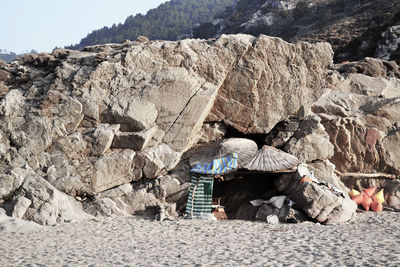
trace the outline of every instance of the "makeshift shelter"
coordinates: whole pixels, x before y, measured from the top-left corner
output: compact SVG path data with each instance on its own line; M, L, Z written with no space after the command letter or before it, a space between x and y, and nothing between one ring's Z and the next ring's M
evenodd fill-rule
M230 175L224 175L224 179L213 180L213 192L208 199L219 198L229 218L244 219L252 219L252 216L256 214L257 210L248 201L260 198L269 199L277 194L274 184L274 180L280 177L281 173L290 172L294 172L296 167L300 162L296 157L273 147L265 146L258 150L256 142L250 139L242 138L229 138L217 143L202 144L193 150L189 160L193 170L198 169L202 166L209 169L212 164L206 166L201 163L208 162L212 162L212 158L221 158L229 154L238 153L238 170L230 171ZM204 183L208 181L199 179L199 183ZM192 185L198 181L192 179ZM210 207L207 207L207 213L210 213ZM190 211L187 207L186 211L187 215Z
M235 153L238 155L238 168L242 168L253 158L257 151L258 147L256 143L252 140L244 138L231 138L223 140L222 142L214 142L206 144L203 144L194 149L193 154L190 158L190 165L193 166L199 163L209 162L214 159L226 157Z
M221 175L234 171L238 166L238 153L231 153L233 154L222 158L216 159L211 162L196 164L191 170L192 175L186 209L186 218L206 218L211 217L211 210L214 176L215 175Z
M271 172L278 172L294 170L301 162L296 157L276 148L269 146L264 145L254 156L247 164L245 168L252 171Z

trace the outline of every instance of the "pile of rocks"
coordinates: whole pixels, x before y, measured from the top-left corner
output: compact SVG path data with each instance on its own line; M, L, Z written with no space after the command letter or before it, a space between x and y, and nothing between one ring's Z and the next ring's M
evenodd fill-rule
M271 144L293 154L308 164L325 166L328 159L342 172L384 172L400 175L400 156L395 148L400 138L399 119L400 87L398 78L376 78L358 74L340 74L332 69L332 50L329 44L288 43L278 38L263 36L257 38L247 35L223 35L217 40L150 41L146 40L88 47L82 51L56 50L50 54L26 55L8 64L0 63L0 205L11 215L43 224L52 224L86 219L93 216L127 215L159 207L182 206L186 199L190 177L187 157L198 142L212 142L234 132L239 135L262 136ZM399 198L396 189L388 198L388 205L394 205Z

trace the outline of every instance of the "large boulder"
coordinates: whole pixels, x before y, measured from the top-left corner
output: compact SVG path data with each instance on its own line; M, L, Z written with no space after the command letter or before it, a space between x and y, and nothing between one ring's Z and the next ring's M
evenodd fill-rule
M135 158L134 164L135 164L134 176L137 180L143 177L150 179L155 178L159 176L164 175L170 170L176 167L180 160L181 154L173 150L166 144L147 149L139 153Z
M65 194L54 187L42 178L35 176L28 176L21 187L19 194L13 200L17 203L13 208L13 214L18 217L21 217L28 220L31 220L43 225L52 225L63 222L75 222L89 219L92 217L83 211L83 207L81 203L77 201L72 197ZM27 205L30 200L31 204Z
M228 75L225 82L218 93L215 104L208 118L211 121L222 121L245 133L267 133L279 122L293 117L302 118L314 102L324 94L324 88L328 86L327 79L328 73L326 69L332 65L332 48L326 43L319 43L312 45L302 42L294 44L289 44L278 38L273 38L261 35L239 60L237 64Z
M96 161L94 165L95 172L91 182L94 194L100 192L122 184L128 183L132 181L132 173L134 168L134 164L133 160L135 156L135 152L131 150L121 150L123 151L118 151L105 155Z
M337 176L333 174L329 177L323 176L317 176L318 182L300 182L301 177L310 177L310 170L305 166L300 166L296 174L294 175L284 175L279 179L275 181L275 185L278 190L288 196L295 203L294 207L302 210L310 217L322 223L330 224L347 222L354 218L357 208L357 204L348 197L347 192L343 192L341 188L335 187L344 193L342 195L333 193L330 189L331 183L344 187ZM319 171L317 171L318 175L323 173ZM331 182L320 183L325 181L328 180Z
M285 151L291 154L296 156L301 162L311 162L319 160L326 160L334 155L334 146L330 143L329 136L326 132L324 126L320 123L321 119L317 116L314 115L307 118L299 123L298 129L294 132L292 137L285 145Z

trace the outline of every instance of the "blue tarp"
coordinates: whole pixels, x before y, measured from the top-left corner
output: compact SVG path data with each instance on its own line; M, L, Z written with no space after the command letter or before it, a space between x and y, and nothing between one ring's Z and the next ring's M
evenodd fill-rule
M238 155L237 153L233 153L233 154L223 158L213 160L213 162L211 163L197 163L191 170L192 173L196 173L210 175L224 174L230 172L234 171L238 166Z

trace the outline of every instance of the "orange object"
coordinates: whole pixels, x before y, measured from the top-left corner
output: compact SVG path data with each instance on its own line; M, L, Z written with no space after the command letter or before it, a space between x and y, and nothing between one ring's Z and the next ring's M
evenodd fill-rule
M371 188L367 188L363 190L363 194L364 192L368 197L372 197L377 189L377 187L369 187Z
M352 198L353 202L354 201L358 204L356 205L360 205L362 203L363 199L363 194L358 195L354 196Z
M383 206L381 202L380 204L380 202L375 200L371 205L371 209L376 212L381 212L383 210Z
M370 207L373 202L372 198L367 195L368 194L363 194L363 199L361 203L361 204L366 211L369 211Z
M300 181L300 184L303 184L305 182L312 182L312 179L307 177L303 177Z

